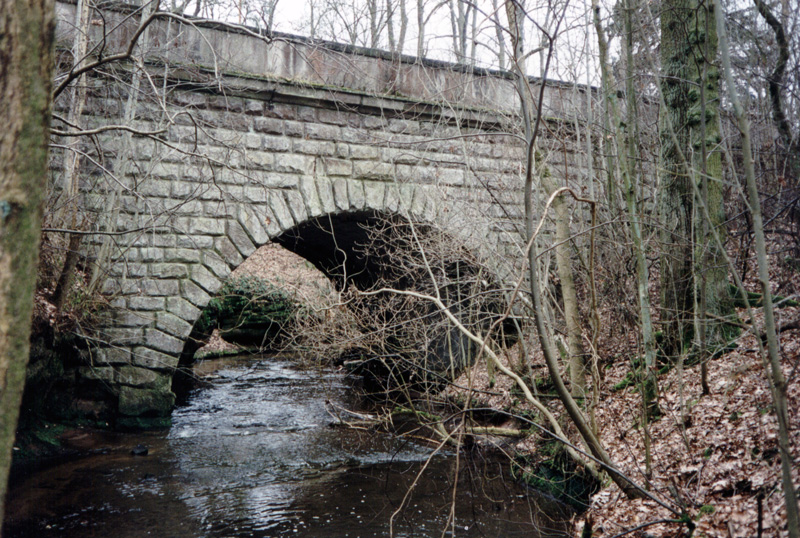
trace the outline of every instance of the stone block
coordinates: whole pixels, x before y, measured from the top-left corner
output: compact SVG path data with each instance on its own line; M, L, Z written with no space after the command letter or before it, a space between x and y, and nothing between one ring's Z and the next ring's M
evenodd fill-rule
M123 263L122 261L109 268L108 275L116 277L139 278L145 276L147 272L148 265L141 263Z
M121 385L133 387L156 389L161 392L168 392L171 387L171 374L157 371L147 368L143 368L135 366L121 366L116 371L116 382Z
M225 232L225 221L222 219L218 219L203 217L196 217L194 218L189 218L185 229L189 234L218 235L223 235Z
M209 248L213 248L215 237L202 235L179 235L177 238L176 244L178 248L183 248L197 250Z
M253 129L257 132L269 134L283 134L284 128L284 123L281 119L275 118L259 117L254 119L253 125Z
M297 113L296 118L304 122L312 122L312 123L316 121L316 109L301 105L297 109Z
M240 113L244 111L244 103L242 98L226 96L214 96L209 98L208 103L209 108L214 109L222 110L234 113Z
M78 368L78 376L83 379L98 381L105 383L113 383L115 378L115 368L111 366L82 366Z
M284 119L296 119L298 115L297 107L291 104L271 103L266 103L264 112L264 116L269 117L274 117Z
M185 279L181 283L181 296L184 298L195 306L202 309L207 305L211 298L211 295L202 288L190 280Z
M184 248L177 248L173 249L168 249L163 257L163 262L172 263L196 263L200 262L200 253L198 249Z
M319 156L331 156L335 154L336 148L335 143L330 141L322 141L300 139L293 141L293 150L295 153Z
M244 104L245 114L250 115L261 115L264 110L264 104L262 101L251 99L245 99Z
M162 279L180 279L185 277L188 275L188 271L185 265L176 263L155 263L150 265L150 273L152 277Z
M230 220L227 223L227 236L240 253L243 258L249 257L258 248L253 243L245 230L238 221Z
M165 312L160 312L156 314L156 327L170 335L183 340L188 337L193 326L192 324L171 313Z
M341 142L336 142L336 156L339 158L346 158L350 157L350 147L348 144Z
M353 177L357 178L373 180L393 180L395 176L394 171L394 166L390 163L386 163L374 161L355 161L353 164Z
M210 271L204 266L200 264L195 264L190 267L190 279L210 294L214 295L221 286L221 282L219 278Z
M208 97L206 95L195 92L181 91L173 93L171 97L175 104L181 107L204 108L207 104Z
M383 183L373 182L364 182L364 188L367 207L374 209L383 210L383 202L385 194L385 186Z
M347 180L343 178L337 178L332 181L333 189L334 201L337 208L345 211L350 209L350 204L347 187Z
M350 177L353 172L353 164L348 160L333 158L324 158L323 161L325 174L332 177L335 176Z
M338 126L332 125L318 124L310 123L305 125L305 134L309 139L335 141L340 139L341 130Z
M350 145L350 156L352 159L365 160L377 160L380 156L380 148L371 146L357 145Z
M301 195L309 216L315 217L320 215L323 213L322 206L317 189L315 178L308 176L303 176L299 183L299 191Z
M437 168L436 173L436 180L438 184L451 185L460 185L464 184L464 178L465 176L463 168Z
M373 130L375 129L379 129L383 130L387 127L388 123L386 119L382 117L376 116L365 116L363 119L363 124L364 128Z
M400 190L398 184L391 184L386 186L385 193L384 207L388 210L395 213L399 213L401 208L400 197Z
M273 215L267 213L267 207L257 208L242 205L238 207L237 218L242 227L253 241L255 245L259 246L268 243L271 236L279 231Z
M131 361L131 353L130 349L119 347L105 347L103 348L96 348L90 354L90 360L93 365L110 365L129 364Z
M114 312L113 319L114 317L114 323L116 327L145 327L151 325L154 320L154 315L150 313L137 312L124 310Z
M225 260L216 252L212 250L207 250L202 252L201 256L202 264L221 280L227 279L231 272L231 269Z
M180 297L170 297L166 299L166 310L187 322L193 324L199 317L202 311L187 300Z
M245 148L250 149L261 149L262 145L262 139L260 135L252 133L246 133L243 140Z
M272 168L275 162L275 156L273 153L264 151L249 151L246 156L246 166L248 169L259 170L268 170Z
M179 200L186 200L200 196L204 187L200 184L191 182L184 182L179 180L171 181L171 198Z
M224 236L216 238L214 249L232 270L237 267L244 261L244 259L229 238Z
M147 262L160 262L164 261L165 255L165 249L157 247L144 247L139 249L138 254L138 261Z
M284 121L284 135L292 137L304 137L304 123L296 121Z
M242 198L244 202L260 204L269 200L269 189L262 185L245 186Z
M350 208L359 210L365 208L366 204L363 182L351 180L347 182L348 194Z
M156 311L163 310L165 306L165 301L164 297L133 296L127 299L127 308L134 311Z
M156 297L173 296L179 293L179 280L157 279L142 279L139 284L142 294L152 297Z
M291 140L282 136L264 135L261 140L262 146L265 150L275 152L288 152L291 148Z
M152 415L164 417L169 416L175 403L175 396L170 390L160 390L123 386L120 388L118 409L121 414L133 417L144 416L142 415L153 416Z
M318 178L316 181L316 185L323 213L327 214L334 213L337 208L334 199L333 185L330 179L326 178Z
M293 227L295 222L281 191L271 191L269 194L269 206L278 223L279 227L283 231Z
M105 341L112 347L122 347L140 345L144 343L144 333L143 329L135 328L107 328L101 331L100 339Z
M314 158L306 155L288 154L276 159L273 168L274 171L283 173L306 174L311 174L314 170Z
M179 354L183 351L184 345L183 340L174 337L160 330L148 328L149 329L145 329L145 345L149 348L169 354Z
M296 224L300 224L306 221L309 216L308 210L301 194L297 191L286 191L284 194L288 207Z
M335 110L321 109L317 111L318 122L336 125L347 125L349 113L339 110Z

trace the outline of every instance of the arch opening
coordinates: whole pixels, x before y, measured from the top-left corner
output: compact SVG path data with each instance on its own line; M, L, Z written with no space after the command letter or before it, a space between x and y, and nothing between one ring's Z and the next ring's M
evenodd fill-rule
M351 324L348 343L332 342L338 336L325 334L325 323L315 326L299 324L292 329L307 332L296 336L305 351L323 356L326 360L346 366L351 372L364 380L369 392L381 394L410 389L416 393L438 391L474 362L477 349L430 301L401 294L408 290L440 296L464 325L483 333L503 308L503 298L492 274L478 258L449 234L428 224L413 223L400 215L376 211L360 211L327 215L311 219L280 234L272 242L307 260L323 273L334 285L342 302L347 304L346 323ZM196 323L182 354L172 390L180 395L186 393L187 381L186 368L193 363L196 350L208 336ZM402 292L373 294L378 288L389 288Z

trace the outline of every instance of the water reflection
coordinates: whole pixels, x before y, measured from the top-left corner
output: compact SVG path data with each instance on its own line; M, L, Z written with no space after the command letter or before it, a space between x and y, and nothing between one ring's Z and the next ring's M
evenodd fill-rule
M110 453L59 464L17 482L11 494L5 536L79 537L108 536L119 538L146 536L173 537L389 537L390 519L414 484L406 506L393 520L395 537L462 536L565 536L563 523L551 522L558 510L513 484L498 461L459 457L446 451L431 457L422 476L419 472L431 455L430 447L374 432L329 427L333 419L325 402L345 407L356 405L341 375L300 369L288 361L271 358L256 362L227 362L215 372L214 384L193 394L188 405L175 411L170 432L153 435L131 435L118 438ZM142 442L151 448L147 457L131 456L129 448Z

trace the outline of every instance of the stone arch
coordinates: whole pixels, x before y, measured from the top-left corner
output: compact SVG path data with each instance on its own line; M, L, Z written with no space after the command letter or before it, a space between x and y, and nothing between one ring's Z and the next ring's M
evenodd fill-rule
M100 333L101 346L88 351L88 366L82 367L78 375L89 381L102 382L107 390L107 404L123 426L149 426L168 417L176 398L171 390L172 378L184 349L184 345L203 309L223 284L232 271L260 246L275 241L305 257L333 278L331 262L322 251L325 232L321 230L309 245L297 241L302 235L308 240L308 230L319 226L321 218L337 227L337 234L350 235L356 233L360 225L380 215L397 215L414 222L435 224L441 211L446 211L423 185L408 185L386 182L320 178L313 180L304 178L296 190L268 190L260 203L228 203L216 218L197 218L191 221L186 232L204 238L203 245L193 249L177 249L169 255L143 254L132 272L146 274L145 278L116 282L124 299L117 301Z

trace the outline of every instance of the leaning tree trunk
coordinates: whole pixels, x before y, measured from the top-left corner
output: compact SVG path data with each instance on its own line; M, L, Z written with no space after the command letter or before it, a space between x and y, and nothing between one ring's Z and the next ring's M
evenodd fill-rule
M661 34L662 89L666 106L661 110L660 127L662 141L661 172L664 189L662 197L662 250L661 263L662 309L666 354L674 356L682 352L692 339L712 347L725 343L724 324L706 323L710 316L724 317L733 314L733 306L728 290L727 268L721 248L713 239L713 231L724 238L724 210L721 177L721 152L717 149L720 141L717 118L719 109L718 84L719 72L712 63L717 56L717 38L711 6L698 0L666 0L661 17ZM710 220L705 227L702 222L693 222L693 217L704 213L695 210L695 192L702 191ZM703 334L695 334L694 325L695 316L703 322L698 325ZM695 312L695 303L704 305L704 311ZM705 186L697 190L692 182ZM695 274L703 276L695 280Z
M41 231L43 193L47 176L52 73L53 67L54 3L50 0L2 0L0 11L0 124L4 125L0 133L0 527L6 492L8 475L28 357L31 317L38 262L38 249Z

